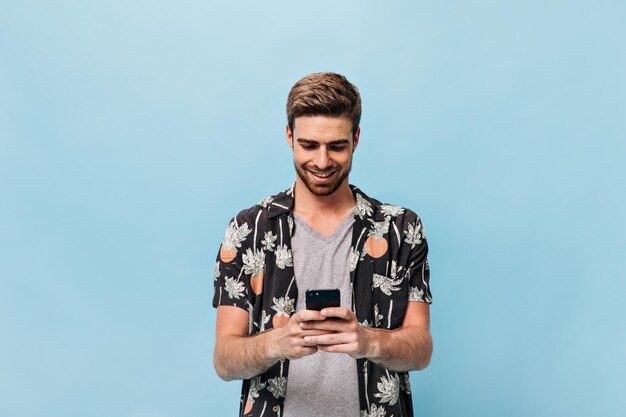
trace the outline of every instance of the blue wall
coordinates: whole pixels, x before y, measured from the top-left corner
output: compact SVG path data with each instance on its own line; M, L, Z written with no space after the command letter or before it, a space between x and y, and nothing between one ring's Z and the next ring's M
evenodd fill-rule
M240 209L289 186L295 175L284 137L284 104L290 85L307 73L323 70L341 72L361 88L364 104L362 135L350 181L380 199L414 208L424 219L431 250L435 352L429 369L412 375L415 406L421 416L626 416L626 323L623 302L626 292L626 201L624 182L626 175L626 6L620 1L293 2L121 1L5 1L0 5L0 415L10 417L183 417L236 415L240 383L219 381L211 365L215 311L210 307L213 263L227 220Z

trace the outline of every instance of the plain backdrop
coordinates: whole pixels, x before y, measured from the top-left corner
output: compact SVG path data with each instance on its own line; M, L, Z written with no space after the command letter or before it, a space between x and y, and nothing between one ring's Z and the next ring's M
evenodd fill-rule
M342 72L361 89L363 104L361 140L350 181L380 200L412 208L422 216L429 240L434 302L431 309L435 351L429 368L411 374L416 415L434 417L626 416L626 311L626 221L626 76L626 7L623 1L276 1L0 1L0 415L4 417L167 417L236 416L241 382L221 382L212 368L215 311L211 306L214 260L228 221L236 212L288 187L295 177L291 155L284 136L286 94L295 81L312 71Z

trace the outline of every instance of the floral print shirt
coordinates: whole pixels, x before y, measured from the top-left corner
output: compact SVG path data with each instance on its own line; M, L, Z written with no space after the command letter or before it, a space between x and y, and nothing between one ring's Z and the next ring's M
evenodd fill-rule
M215 265L213 306L225 305L241 307L249 312L249 335L255 334L273 328L284 326L296 309L298 291L294 277L291 244L293 226L294 184L288 190L267 198L233 218L226 230ZM367 196L355 186L350 185L356 200L355 216L349 262L353 294L352 309L361 325L375 328L392 329L401 327L408 301L432 302L429 284L428 248L421 219L412 210L382 203ZM363 358L356 360L359 392L360 417L413 416L410 384L408 373L388 370L375 363ZM262 374L243 382L239 416L282 416L290 361L282 359Z

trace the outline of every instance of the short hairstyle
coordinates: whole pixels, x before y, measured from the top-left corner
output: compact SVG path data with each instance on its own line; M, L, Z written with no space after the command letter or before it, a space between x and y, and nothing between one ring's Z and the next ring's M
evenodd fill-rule
M348 117L352 122L352 133L356 131L359 126L361 115L361 98L357 87L348 81L345 76L330 72L320 72L308 75L296 82L289 92L286 108L289 128L293 131L296 117L304 116L329 115L327 116Z

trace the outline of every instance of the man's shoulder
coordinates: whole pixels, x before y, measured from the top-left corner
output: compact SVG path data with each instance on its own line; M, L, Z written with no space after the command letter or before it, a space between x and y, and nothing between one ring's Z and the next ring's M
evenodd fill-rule
M385 217L389 217L398 221L414 221L420 218L417 212L407 207L400 206L387 203L381 203L378 208Z
M388 242L396 241L401 253L410 253L409 257L412 259L418 259L425 258L428 251L424 226L420 217L416 212L409 208L389 203L383 203L373 199L369 199L373 213L369 220L372 224L369 226L368 239L374 238L374 242L369 242L371 249L375 249L375 245L376 239L385 236ZM368 241L365 248L369 251L368 246ZM400 256L397 251L395 256ZM402 258L396 258L397 261Z
M357 187L353 187L356 196L357 204L357 215L361 213L370 214L375 221L383 221L387 222L392 221L397 224L405 224L414 223L420 221L420 217L417 212L407 207L384 202L382 202L365 194Z
M249 207L241 210L234 216L233 220L239 224L246 223L258 223L261 219L266 220L270 217L274 217L286 212L291 211L293 206L293 186L288 189L266 197Z

